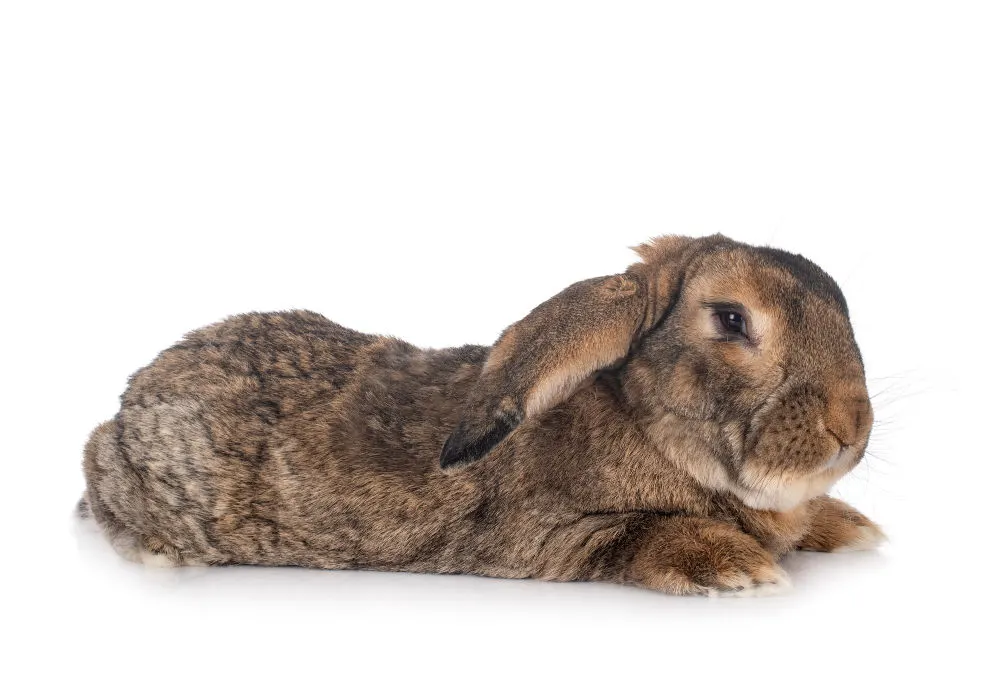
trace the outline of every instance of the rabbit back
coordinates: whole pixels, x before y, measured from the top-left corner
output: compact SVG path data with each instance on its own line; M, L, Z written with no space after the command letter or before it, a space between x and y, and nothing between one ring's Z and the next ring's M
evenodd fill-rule
M447 482L436 468L440 443L457 421L457 407L481 369L489 349L477 345L445 350L422 350L399 340L352 331L311 312L243 314L193 332L131 377L118 416L96 428L85 450L86 498L91 511L120 552L134 559L160 558L174 564L256 563L260 564L434 570L461 558L441 541L441 531L454 526L483 499L475 482Z

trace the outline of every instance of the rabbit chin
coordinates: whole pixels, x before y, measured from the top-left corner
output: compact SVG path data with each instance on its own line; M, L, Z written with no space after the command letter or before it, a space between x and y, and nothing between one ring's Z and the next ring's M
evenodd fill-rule
M844 473L840 467L825 467L818 472L810 475L792 478L751 468L743 468L738 481L733 483L730 489L743 503L754 509L783 512L791 510L806 501L824 494Z

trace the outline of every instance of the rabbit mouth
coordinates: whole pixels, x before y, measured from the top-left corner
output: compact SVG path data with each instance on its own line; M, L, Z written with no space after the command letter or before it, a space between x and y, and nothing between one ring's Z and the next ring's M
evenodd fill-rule
M774 426L769 420L752 439L742 464L732 481L732 491L748 506L757 509L784 512L825 493L860 461L866 448L866 436L861 440L845 440L826 428L821 419L816 422L801 425L790 442L799 441L800 447L787 446L787 431L770 431Z
M844 475L855 463L856 450L851 445L841 444L839 448L819 470L819 472L830 470L842 470Z

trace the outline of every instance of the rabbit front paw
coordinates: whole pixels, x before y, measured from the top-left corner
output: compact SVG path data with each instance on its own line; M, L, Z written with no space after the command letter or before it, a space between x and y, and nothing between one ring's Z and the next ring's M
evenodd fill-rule
M874 549L887 540L880 527L861 513L842 501L826 496L822 496L812 500L809 507L812 513L810 528L798 546L799 549L823 552L841 552Z
M778 593L790 587L790 580L773 556L754 538L730 524L702 518L673 518L654 533L638 552L631 566L632 581L640 585L672 594L719 596L760 596Z

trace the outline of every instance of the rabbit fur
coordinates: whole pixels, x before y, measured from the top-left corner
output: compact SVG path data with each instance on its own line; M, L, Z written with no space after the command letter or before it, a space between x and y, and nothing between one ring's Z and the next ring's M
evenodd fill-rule
M394 338L359 333L307 311L243 314L190 333L130 378L118 414L95 429L83 453L86 488L80 514L94 518L122 556L152 564L191 565L248 564L475 574L494 577L614 581L677 594L760 594L788 584L778 558L794 548L827 551L873 547L884 538L876 524L826 492L864 453L873 418L863 368L842 294L833 280L809 260L779 250L745 245L719 235L705 238L662 236L635 248L641 260L620 274L575 283L505 330L494 345L426 350Z

